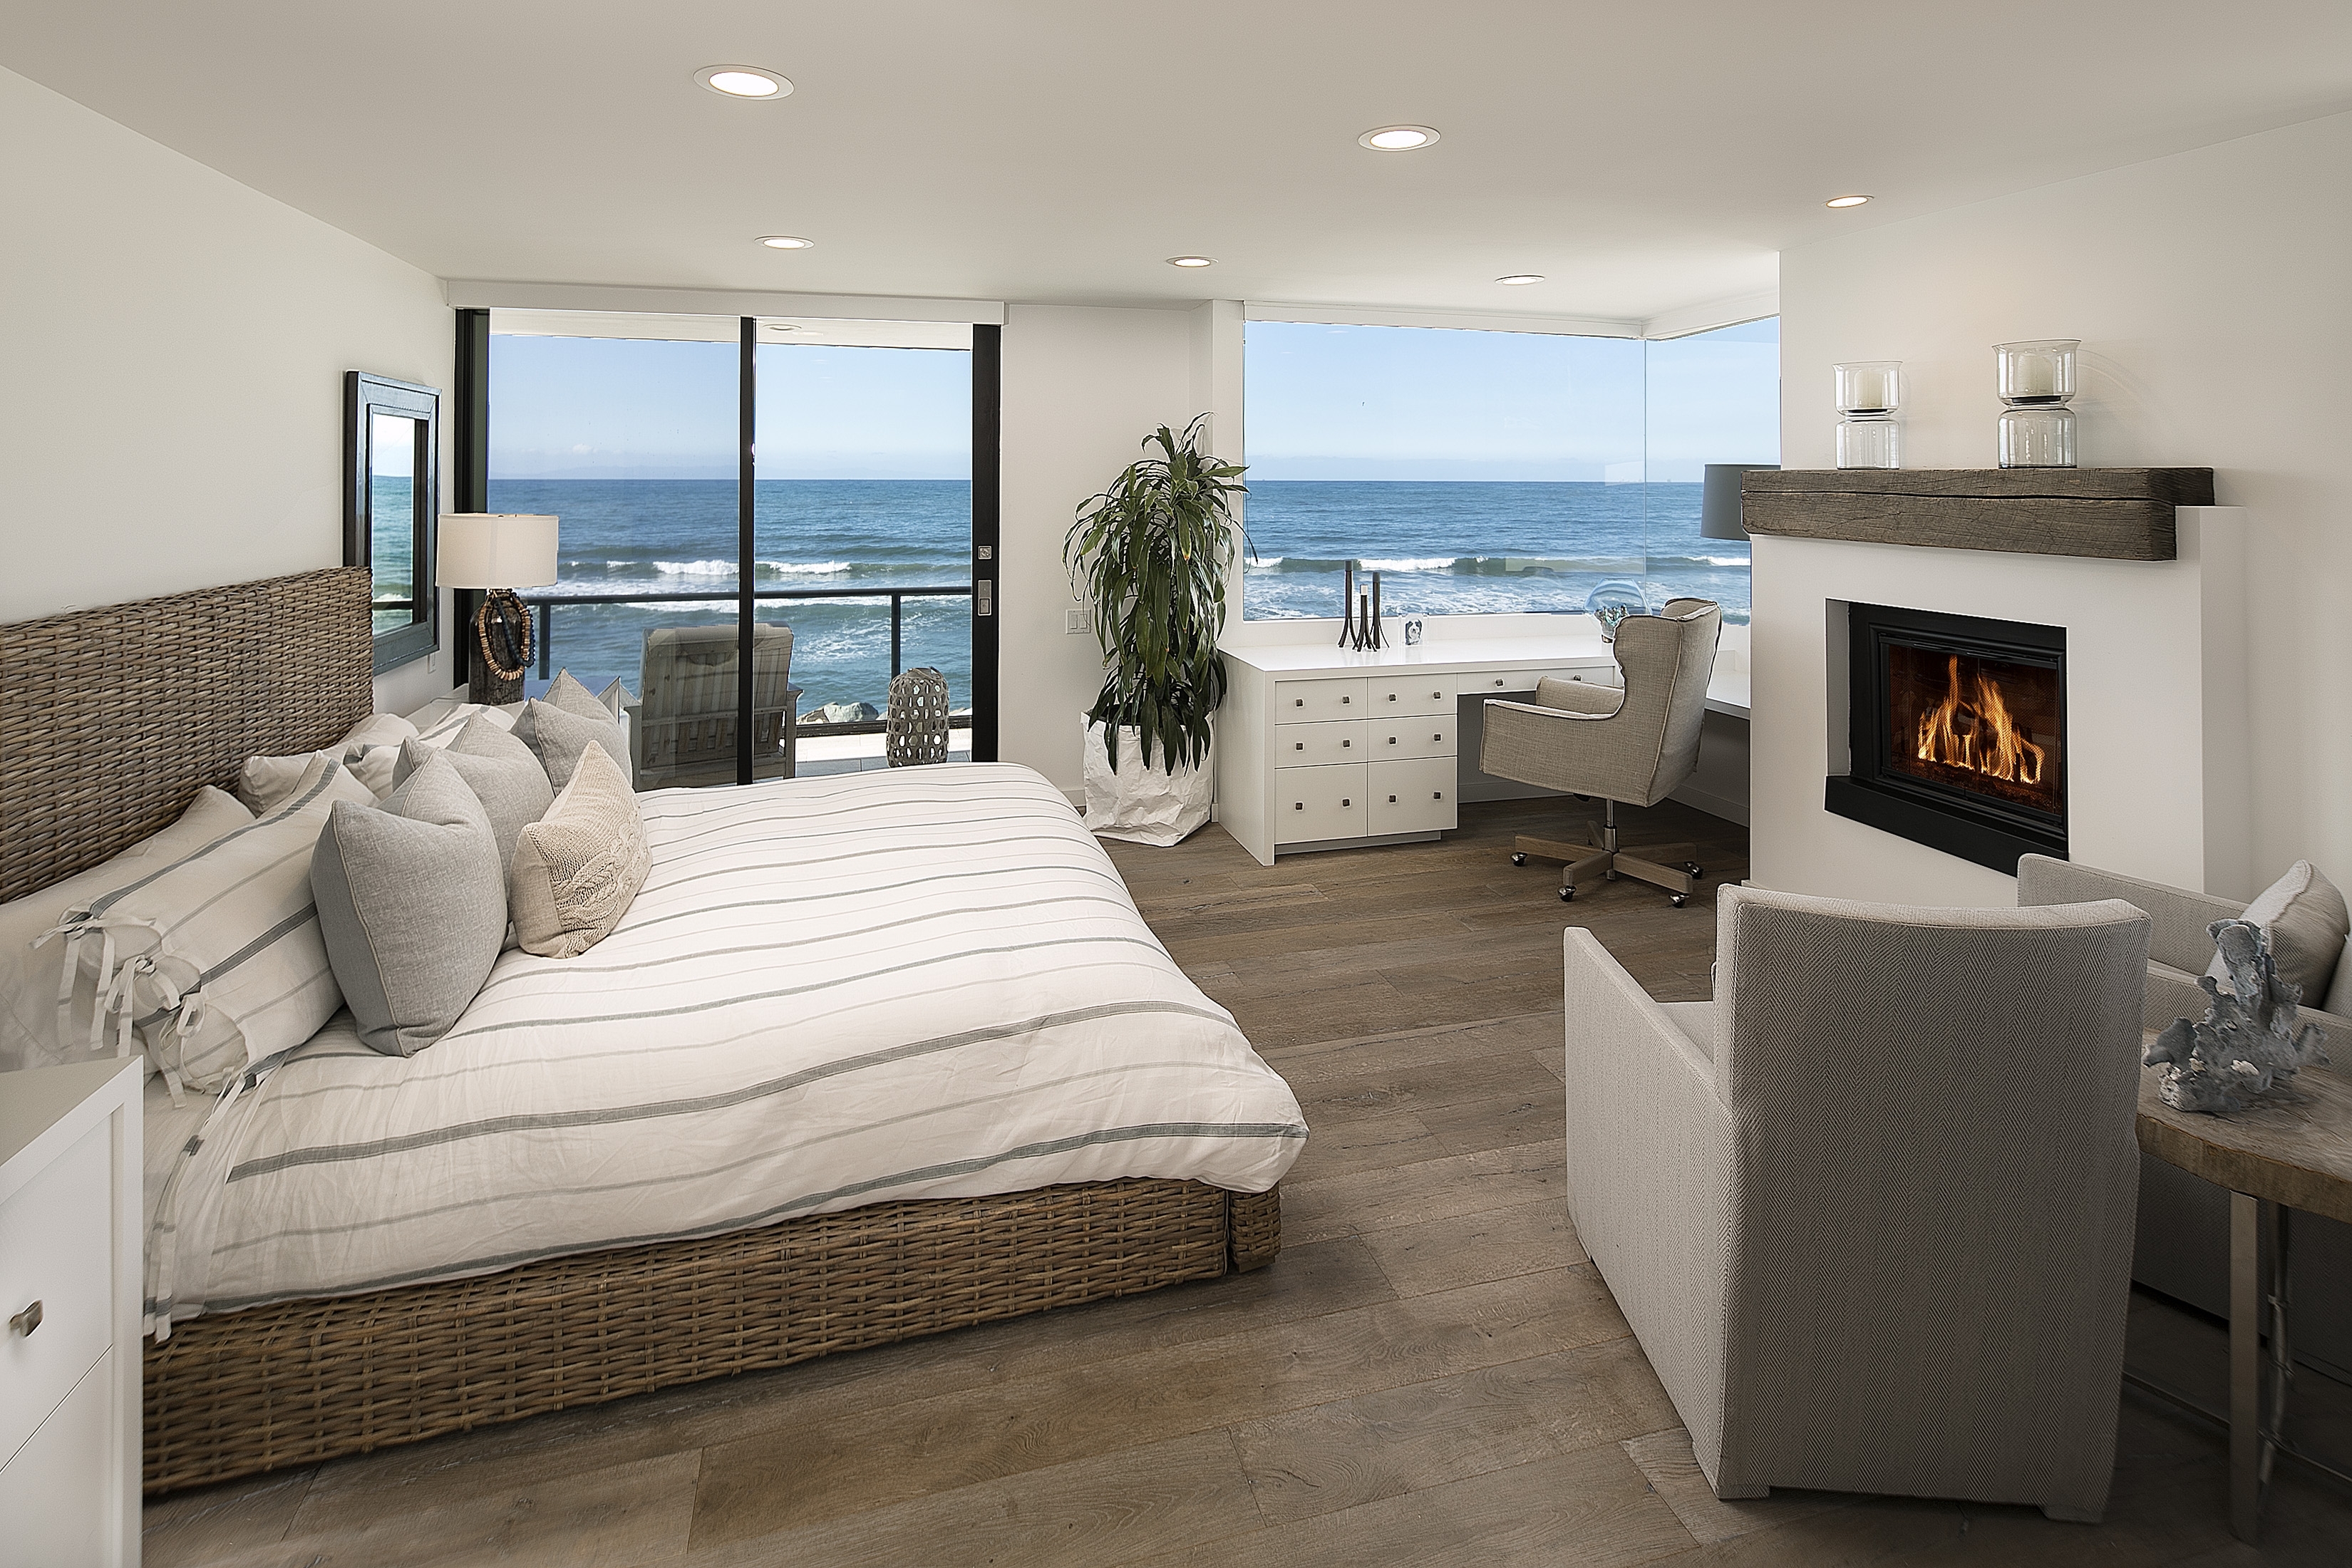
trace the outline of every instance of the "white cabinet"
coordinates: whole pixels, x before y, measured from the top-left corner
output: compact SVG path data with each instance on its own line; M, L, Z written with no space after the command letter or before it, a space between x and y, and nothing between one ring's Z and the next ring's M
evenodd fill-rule
M1277 784L1277 841L1285 845L1363 837L1367 835L1367 767L1363 763L1280 770Z
M141 1289L140 1063L112 1059L0 1074L0 1566L116 1568L138 1563L140 1489L139 1301Z
M1339 679L1277 681L1275 685L1275 722L1284 724L1364 718L1370 712L1370 682L1364 679Z

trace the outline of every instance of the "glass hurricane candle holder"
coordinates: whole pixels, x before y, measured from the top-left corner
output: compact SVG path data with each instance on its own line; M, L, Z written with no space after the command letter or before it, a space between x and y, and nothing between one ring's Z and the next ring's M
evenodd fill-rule
M1995 345L1999 393L2005 405L1998 424L1998 461L2002 468L2075 467L2074 416L2067 403L2076 392L2076 354L2080 340L2031 340Z
M1892 416L1900 405L1900 361L1842 363L1833 366L1837 411L1842 415Z

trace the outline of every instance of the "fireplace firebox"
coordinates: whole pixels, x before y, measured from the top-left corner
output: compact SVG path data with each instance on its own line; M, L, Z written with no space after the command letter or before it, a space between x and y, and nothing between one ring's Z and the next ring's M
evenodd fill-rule
M2064 631L2057 627L1860 604L1849 605L1848 773L1827 778L1824 805L1829 811L2011 875L2024 852L2067 857Z

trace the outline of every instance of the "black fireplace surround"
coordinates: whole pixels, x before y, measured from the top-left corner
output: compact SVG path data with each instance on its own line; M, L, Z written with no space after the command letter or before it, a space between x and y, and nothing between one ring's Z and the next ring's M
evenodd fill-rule
M2064 644L2063 628L1854 603L1848 607L1850 773L1825 780L1826 810L2011 876L2022 853L2067 858Z

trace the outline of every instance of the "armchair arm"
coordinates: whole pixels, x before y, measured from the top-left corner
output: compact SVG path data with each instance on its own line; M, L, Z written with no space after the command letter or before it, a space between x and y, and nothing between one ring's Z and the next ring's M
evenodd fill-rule
M1486 701L1479 767L1487 773L1582 795L1646 804L1656 764L1655 736L1647 747L1617 711L1598 712L1495 700ZM1612 703L1622 694L1606 688Z
M2205 971L2214 957L2215 946L2208 929L2212 922L2240 917L2247 906L2233 900L2170 887L2075 863L2036 855L2021 857L2018 871L2018 907L2119 899L2145 911L2153 920L2148 955L2155 962L2193 976Z
M1714 1064L1584 928L1569 928L1563 936L1567 1047L1567 1163L1571 1215L1582 1244L1608 1283L1690 1432L1704 1471L1713 1478L1721 1448L1726 1265L1729 1253L1727 1163L1731 1118L1717 1091Z

